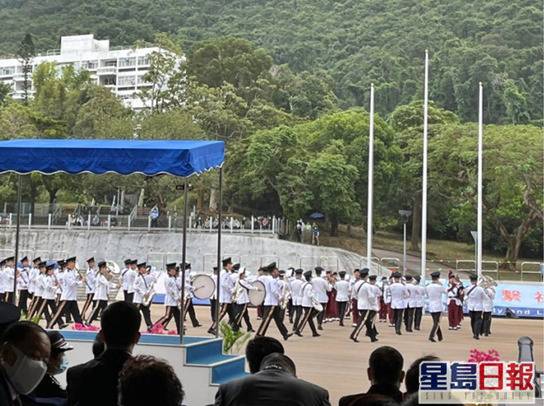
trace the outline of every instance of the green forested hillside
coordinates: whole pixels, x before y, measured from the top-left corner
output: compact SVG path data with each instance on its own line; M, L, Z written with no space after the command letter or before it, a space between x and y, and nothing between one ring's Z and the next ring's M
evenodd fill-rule
M388 114L398 105L408 103L421 94L423 52L427 47L431 54L431 98L441 107L456 112L463 121L475 121L476 85L481 80L486 88L486 121L494 123L524 123L542 120L543 90L542 5L533 0L495 0L479 1L457 0L249 0L222 1L218 0L92 0L0 0L0 52L14 52L26 31L32 32L38 49L57 48L60 35L93 33L100 38L109 38L114 45L131 44L138 40L152 41L157 31L168 32L177 38L186 52L190 52L196 41L227 35L243 37L268 50L277 64L288 64L294 72L315 71L332 80L341 107L366 105L369 82L376 83L377 112Z

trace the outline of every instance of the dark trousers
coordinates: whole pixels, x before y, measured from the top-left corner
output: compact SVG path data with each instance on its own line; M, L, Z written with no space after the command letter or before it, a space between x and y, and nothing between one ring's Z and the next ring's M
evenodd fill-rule
M74 322L82 324L82 320L77 303L77 301L73 300L64 300L60 302L60 303L55 314L51 320L48 324L48 328L56 324L58 319L64 314L68 317L68 315L71 316Z
M317 316L317 322L319 329L320 327L321 329L326 310L327 304L328 303L321 303L323 307L323 309Z
M266 335L267 330L270 324L272 319L273 319L279 331L284 338L288 338L288 331L283 322L283 312L279 305L273 306L264 306L263 313L263 319L256 334L258 336L262 336Z
M221 303L220 306L219 315L219 319L217 320L213 320L212 326L210 327L209 332L211 332L211 330L215 330L219 324L226 315L228 315L229 321L229 325L234 328L235 316L235 311L234 307L232 303Z
M423 311L423 307L416 307L414 310L414 329L416 330L420 330L422 317Z
M152 328L152 324L150 312L150 305L146 306L143 304L139 304L139 309L142 314L145 323L148 329Z
M393 323L395 327L395 331L397 334L401 334L401 327L403 316L404 309L393 309Z
M356 299L351 299L351 306L352 322L353 324L357 324L358 320L358 316L357 301Z
M480 334L482 326L482 311L469 311L471 322L471 327L473 335L474 338L478 338Z
M479 334L487 336L491 333L490 329L492 318L492 313L490 312L483 312L483 317L482 322L481 333Z
M234 304L236 316L235 317L235 331L238 331L241 327L242 323L242 319L243 319L246 325L248 331L249 331L253 330L250 319L248 309L248 304Z
M81 311L82 318L86 320L86 315L88 310L91 306L91 303L93 311L96 307L96 301L93 300L94 296L94 293L88 293L86 296L86 300L83 307ZM92 316L92 311L91 314Z
M38 298L36 314L40 317L43 314L47 322L47 325L49 325L51 321L53 315L55 315L58 310L54 299L50 299L46 300L47 299ZM59 329L63 326L63 322L62 317L59 317L56 322L59 328ZM53 327L53 324L50 325Z
M299 306L303 311L304 316L297 327L296 332L301 335L307 323L309 325L313 335L315 336L319 334L318 333L315 326L314 319L318 312L312 307L305 307Z
M210 308L211 318L214 323L216 319L216 303L217 303L216 299L210 299Z
M287 310L290 323L293 323L294 312L294 308L292 300L293 299L289 299L287 307Z
M92 312L87 322L89 324L90 324L99 317L106 308L108 304L108 300L96 300L98 301L94 301L97 303Z
M435 334L436 334L440 342L443 338L442 333L440 326L440 322L441 312L432 312L431 315L433 321L433 325L430 332L429 337L430 338L434 339Z
M293 305L294 320L293 327L293 331L297 331L299 325L301 320L301 317L303 313L303 309L301 305L295 305L294 307Z
M19 290L19 297L18 306L21 312L27 313L28 312L27 303L29 295L27 289L21 289L23 290Z
M126 290L123 290L124 301L128 303L133 303L134 293L130 293Z
M358 312L358 320L357 324L354 328L350 336L351 339L357 339L358 336L364 324L366 315L368 310L364 309L359 309Z
M340 317L339 325L342 326L344 325L344 318L346 311L346 307L347 309L348 302L338 302L337 300L337 305L339 313L339 319Z
M415 308L406 307L404 314L404 320L405 328L407 332L413 332L412 328L414 319L414 314Z
M176 328L178 335L180 332L180 317L181 313L179 307L177 306L167 306L165 316L164 316L155 323L161 323L166 329L166 327L172 318L174 318L175 326L176 324Z
M192 302L192 298L191 300L190 298L186 300L186 305L184 311L184 320L187 314L188 314L191 321L193 327L197 328L200 324L196 316L196 314L193 303Z

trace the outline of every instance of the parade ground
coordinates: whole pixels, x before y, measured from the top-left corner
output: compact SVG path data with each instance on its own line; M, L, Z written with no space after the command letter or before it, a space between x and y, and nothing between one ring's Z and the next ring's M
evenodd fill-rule
M321 337L313 338L307 325L304 337L291 336L285 343L272 321L267 334L277 338L283 343L287 355L293 359L296 365L298 377L319 385L329 390L332 405L337 404L340 397L346 394L367 391L369 386L366 371L369 355L374 349L384 345L395 347L403 354L405 371L414 360L424 355L434 354L442 359L452 361L467 361L470 349L477 349L481 351L497 350L502 361L516 361L518 357L517 339L523 335L533 338L536 369L541 370L544 365L544 321L540 319L516 319L494 318L491 325L492 335L474 340L470 332L470 320L466 316L459 331L448 330L446 317L441 318L441 325L444 335L444 342L431 343L427 339L432 323L430 315L423 318L421 331L412 333L403 332L401 336L395 335L393 327L388 327L388 323L377 323L379 333L378 342L372 343L362 334L359 343L355 343L348 338L351 331L351 321L346 320L345 327L340 327L337 322L325 323ZM206 332L211 323L208 307L196 306L197 315L202 327L193 328L188 319L186 335L210 337ZM152 319L157 320L163 313L164 307L160 305L152 305ZM255 309L251 309L250 314L254 330L259 326ZM168 327L175 328L173 320ZM290 328L286 317L286 327ZM146 327L142 323L142 331Z

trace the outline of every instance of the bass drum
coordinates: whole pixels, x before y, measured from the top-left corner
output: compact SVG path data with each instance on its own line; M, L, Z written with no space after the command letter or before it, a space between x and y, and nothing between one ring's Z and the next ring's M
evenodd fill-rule
M201 274L195 276L192 283L192 292L195 298L203 300L211 298L214 294L216 285L215 282L211 276L205 274Z
M250 302L253 306L259 306L263 304L266 296L266 292L264 284L260 281L254 281L254 282L250 284L258 289L254 289L248 290L248 294Z

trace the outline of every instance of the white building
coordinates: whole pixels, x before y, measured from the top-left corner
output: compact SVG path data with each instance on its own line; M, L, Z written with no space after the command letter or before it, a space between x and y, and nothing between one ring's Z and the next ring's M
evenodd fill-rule
M112 92L120 97L126 106L136 110L146 107L143 102L138 96L138 92L143 88L151 86L142 79L150 67L149 55L153 52L161 51L159 47L114 49L109 47L109 40L95 40L94 35L87 35L65 36L61 37L61 44L60 51L51 52L35 56L32 61L33 68L44 62L55 62L59 69L68 65L72 65L77 69L85 69L90 72L92 81L97 84L110 88ZM0 59L0 81L6 83L12 87L12 98L21 100L24 96L24 80L22 64L17 58ZM30 94L34 93L32 88Z

